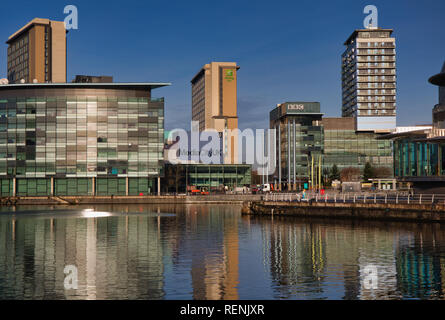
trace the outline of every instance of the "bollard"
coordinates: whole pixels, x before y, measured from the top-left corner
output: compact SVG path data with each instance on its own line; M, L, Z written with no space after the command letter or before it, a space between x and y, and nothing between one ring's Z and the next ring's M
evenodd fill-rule
M408 195L407 202L407 204L411 203L409 202L410 198L410 195Z
M375 193L374 199L374 203L376 203L376 195Z
M396 204L398 204L398 192L396 195Z
M422 194L420 194L419 200L419 204L421 204L422 198Z
M334 197L334 201L336 204L336 193Z
M385 194L385 204L387 204L387 194Z

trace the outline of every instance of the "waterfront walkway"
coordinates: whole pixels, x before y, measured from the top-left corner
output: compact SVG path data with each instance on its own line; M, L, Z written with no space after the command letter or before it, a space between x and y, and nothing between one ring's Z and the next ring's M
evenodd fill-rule
M395 204L445 204L445 194L410 194L407 192L373 192L368 193L364 192L356 193L336 193L332 192L321 195L317 193L308 192L303 200L301 194L291 193L285 193L265 194L262 198L263 201L268 202L307 202L309 201L319 203L317 202L328 203L366 203Z
M406 221L429 222L445 222L445 195L436 195L382 194L376 193L372 194L362 194L346 193L344 194L325 195L309 194L303 199L297 195L293 194L273 194L265 196L262 201L253 201L245 203L242 210L242 214L261 216L283 216L330 218L373 220L389 220Z
M34 197L6 197L0 198L0 205L55 205L106 204L178 204L190 204L194 203L207 204L234 204L241 205L247 201L258 201L262 200L263 195L241 194L223 194L219 195L197 195L189 196L185 195L137 196L56 196Z

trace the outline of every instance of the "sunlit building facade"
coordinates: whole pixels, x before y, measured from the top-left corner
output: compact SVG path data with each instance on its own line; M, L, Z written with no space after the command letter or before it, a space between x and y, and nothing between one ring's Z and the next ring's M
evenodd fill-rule
M396 49L395 38L391 36L393 29L369 28L355 30L345 42L346 49L342 56L342 117L356 117L356 130L363 131L388 129L392 131L396 126Z
M139 83L135 84L103 83L65 83L63 84L17 84L0 86L0 180L2 196L96 195L131 195L150 194L156 190L163 171L164 112L164 100L151 98L151 90L170 84L162 83Z
M192 95L192 120L198 123L198 130L202 132L206 130L215 130L219 133L223 143L224 163L229 164L234 164L238 163L238 136L236 131L238 127L237 102L237 74L240 67L234 62L212 62L203 66L191 81Z
M66 36L66 32L64 21L54 21L47 19L35 18L10 36L7 41L8 47L8 77L9 83L21 83L19 82L31 83L35 82L42 83L50 82L55 83L62 83L66 82L67 60L66 47L67 49Z

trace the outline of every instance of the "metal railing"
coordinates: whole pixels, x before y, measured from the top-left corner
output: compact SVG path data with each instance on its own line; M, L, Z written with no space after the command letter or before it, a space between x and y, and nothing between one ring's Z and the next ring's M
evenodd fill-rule
M263 197L263 201L270 202L310 202L341 203L358 203L401 204L445 204L445 194L421 194L397 193L327 193L323 195L311 192L306 192L304 199L301 193L298 194L294 193L279 193L265 194Z

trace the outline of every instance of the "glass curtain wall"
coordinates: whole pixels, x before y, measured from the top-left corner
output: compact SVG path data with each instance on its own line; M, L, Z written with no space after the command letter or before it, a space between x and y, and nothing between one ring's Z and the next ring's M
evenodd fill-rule
M0 98L0 174L2 195L12 195L12 179L17 178L17 195L50 195L51 178L54 179L54 194L59 195L84 195L93 194L93 183L98 195L125 194L129 188L129 194L150 193L153 189L152 179L162 174L164 123L164 103L162 99L153 100L144 97L97 96L88 94L81 96L14 97Z
M330 170L335 163L340 171L347 167L356 167L362 170L368 161L374 167L385 167L390 168L393 172L393 164L392 141L388 140L377 140L378 134L367 132L357 132L354 130L328 130L324 129L324 167Z
M401 177L432 176L445 175L445 164L443 160L445 155L445 144L421 142L422 141L417 142L406 139L403 139L394 141L394 148L395 152L394 159L394 163L395 175Z

